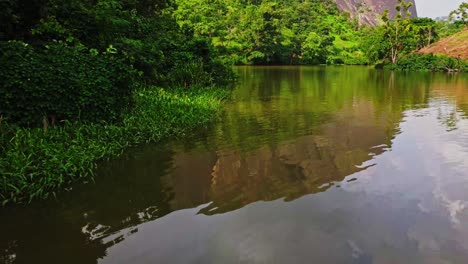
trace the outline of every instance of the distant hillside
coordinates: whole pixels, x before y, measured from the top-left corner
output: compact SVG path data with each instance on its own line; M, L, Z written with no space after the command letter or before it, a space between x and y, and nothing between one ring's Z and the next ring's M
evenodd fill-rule
M438 54L444 54L444 55L457 58L460 57L464 60L468 60L468 28L462 31L451 36L443 39L427 47L420 50L419 53L424 54L431 54L429 53Z
M336 0L339 8L350 13L352 17L358 18L360 24L375 25L379 23L381 15L385 10L389 10L390 17L394 17L396 12L395 7L398 2L397 0ZM416 4L414 0L410 0L406 2L412 2L413 5L410 10L412 14L412 17L417 17Z

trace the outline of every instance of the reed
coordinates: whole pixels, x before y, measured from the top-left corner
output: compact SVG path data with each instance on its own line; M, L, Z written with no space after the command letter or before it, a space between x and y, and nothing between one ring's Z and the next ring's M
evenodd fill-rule
M115 124L104 124L68 122L61 126L48 126L47 131L42 128L19 128L8 124L0 118L0 173L0 201L2 205L24 203L28 203L37 199L45 199L58 193L74 183L79 182L86 182L93 179L95 168L100 161L109 159L120 155L128 147L147 142L157 142L163 138L183 136L195 128L205 126L218 117L222 107L222 100L230 94L225 90L213 88L176 89L166 90L154 87L136 89L133 95L135 103L135 107L131 112L126 114L122 122Z

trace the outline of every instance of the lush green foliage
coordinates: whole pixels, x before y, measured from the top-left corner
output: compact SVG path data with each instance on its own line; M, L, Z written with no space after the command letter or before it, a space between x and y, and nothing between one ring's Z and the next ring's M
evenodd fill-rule
M19 128L0 122L0 191L0 203L17 203L30 201L36 198L45 198L59 190L78 180L90 180L98 161L118 155L127 147L144 142L157 141L164 137L181 135L191 129L206 125L215 118L221 109L221 100L229 95L227 90L213 89L195 89L189 90L183 89L167 91L159 88L137 89L133 95L136 106L132 112L127 113L121 124L109 124L75 123L67 122L62 126L54 127L47 130Z
M0 48L0 201L5 202L23 202L38 198L44 198L72 182L90 176L99 160L118 155L128 146L147 141L155 141L170 135L178 135L194 127L205 124L212 119L220 108L220 95L227 93L219 88L203 89L199 87L225 86L232 81L233 73L228 65L221 63L210 41L203 37L181 29L172 16L174 6L165 0L98 0L0 0L1 15ZM155 86L166 89L146 88ZM173 90L174 86L184 90Z
M457 20L452 22L446 21L437 21L436 24L436 30L438 34L439 38L444 38L453 35L458 32L459 32L465 27L464 23L460 20Z
M249 1L231 0L227 1L189 0L176 0L178 7L174 15L181 27L194 32L196 36L209 37L219 53L223 55L226 60L239 64L304 64L337 63L360 64L367 62L357 46L360 35L357 29L357 24L350 22L349 16L339 11L335 2L330 0L320 1L316 0L300 1L291 0L277 1Z
M364 29L367 37L362 41L361 48L365 51L370 63L376 63L387 62L396 63L400 57L420 49L435 42L439 39L439 34L434 20L426 18L422 18L410 19L411 13L407 10L411 7L411 3L407 3L403 0L400 0L396 8L397 14L395 18L390 19L387 10L382 16L383 24L377 27Z
M226 85L232 78L231 70L219 61L210 43L203 38L182 31L171 16L172 8L163 0L133 1L107 0L94 1L78 0L37 0L30 4L35 9L25 8L27 1L20 0L1 1L7 11L0 17L5 24L0 35L4 42L0 43L1 52L0 61L0 83L3 88L0 97L0 113L12 123L35 125L40 124L44 115L58 120L109 121L119 120L121 114L131 103L131 90L139 83L153 84L163 87L181 86L185 87L196 86Z
M80 121L99 121L103 120L112 121L117 120L125 110L129 108L131 102L130 89L136 72L112 54L92 54L89 50L82 46L69 47L61 43L54 43L43 48L34 50L31 46L21 42L13 41L0 43L0 51L2 55L0 59L0 78L2 85L0 92L0 112L12 123L36 126L42 123L44 117L59 120Z
M145 82L166 86L172 85L178 77L171 75L173 71L186 64L196 65L193 70L197 71L199 64L206 78L195 81L204 81L204 85L210 85L214 79L206 77L214 75L210 70L216 67L225 67L218 63L209 42L192 34L182 31L172 17L173 8L164 0L129 1L115 0L86 1L82 0L50 0L45 5L46 13L31 30L36 41L47 42L54 40L60 40L75 44L82 44L89 48L94 48L103 53L111 45L127 60L137 69L142 72ZM223 81L230 76L223 76Z
M400 59L397 63L387 65L386 68L394 70L415 71L468 71L468 62L458 59L448 57L441 55L435 55L431 54L427 55L422 55L414 53Z
M388 44L388 48L387 55L393 64L396 63L400 53L401 52L410 49L409 45L405 45L406 40L411 37L411 29L412 29L410 21L411 14L409 10L412 5L412 2L407 3L403 0L398 0L398 3L395 7L397 14L393 20L388 17L388 10L384 12L382 18L384 22L383 26L384 38Z
M449 16L451 21L460 21L464 23L462 24L468 25L468 2L464 2L460 4L459 8L451 12Z
M456 60L448 60L448 58L424 56L420 58L415 52L443 38L454 34L463 29L463 22L458 20L452 23L445 21L437 21L427 18L422 18L410 19L410 14L408 10L411 4L403 0L399 0L399 4L395 7L397 12L397 16L391 20L388 16L388 12L385 12L382 17L384 23L378 27L362 29L366 32L366 37L361 43L361 48L371 64L385 64L390 63L395 65L387 68L398 69L427 70L456 69L447 67L456 66L451 62ZM400 58L404 58L404 62L399 63ZM425 64L428 68L423 68Z
M194 32L195 36L209 38L219 54L227 61L237 64L361 64L396 63L398 59L429 45L446 36L454 33L461 29L462 22L451 23L424 18L411 19L409 11L411 4L403 0L399 0L395 8L397 12L395 17L389 17L387 11L382 16L382 24L376 27L360 26L346 13L339 11L334 0L307 0L303 1L287 0L244 1L238 0L219 1L205 0L175 0L178 6L173 15L183 29Z

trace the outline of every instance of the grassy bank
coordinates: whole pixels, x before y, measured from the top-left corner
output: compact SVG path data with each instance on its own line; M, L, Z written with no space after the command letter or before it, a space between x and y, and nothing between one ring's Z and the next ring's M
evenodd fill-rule
M217 117L222 108L222 100L228 96L228 91L215 88L184 90L180 89L172 90L164 90L153 87L144 89L138 89L133 94L135 107L119 124L96 124L68 123L45 130L41 128L21 128L0 122L0 203L4 205L11 203L26 203L36 199L45 199L68 187L72 182L91 180L98 162L120 155L126 148L144 142L154 142L166 137L182 135L197 127L204 126Z

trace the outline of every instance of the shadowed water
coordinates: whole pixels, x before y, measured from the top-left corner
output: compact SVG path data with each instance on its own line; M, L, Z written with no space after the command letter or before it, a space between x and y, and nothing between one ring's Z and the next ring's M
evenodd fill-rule
M238 67L239 82L220 122L184 140L143 146L132 150L120 159L100 165L95 183L77 187L71 192L59 195L59 201L38 202L27 208L0 208L0 263L361 263L468 263L468 75L386 72L360 67Z

